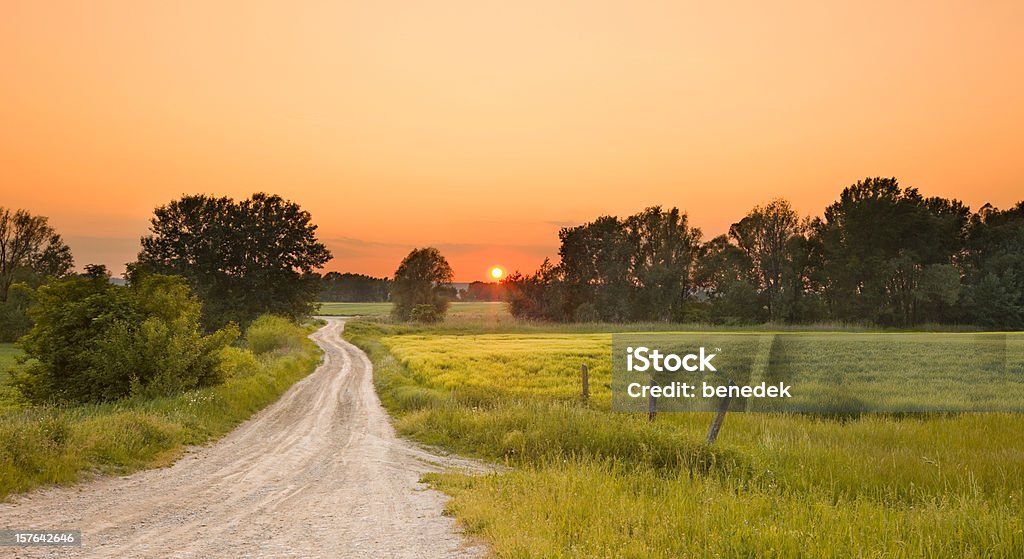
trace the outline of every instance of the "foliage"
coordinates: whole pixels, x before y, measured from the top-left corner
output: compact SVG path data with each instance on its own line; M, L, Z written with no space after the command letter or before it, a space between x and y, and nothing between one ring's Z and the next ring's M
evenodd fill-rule
M305 338L305 333L296 327L292 321L286 318L272 315L262 315L250 324L245 333L246 345L251 352L258 355L275 351L293 351L302 346Z
M318 300L324 302L381 302L389 300L390 280L386 278L377 278L360 274L329 272L320 279L320 288Z
M88 472L125 473L141 468L164 465L182 451L183 446L203 444L228 432L251 415L274 401L293 384L313 371L319 362L320 352L310 339L290 352L277 352L257 358L249 351L231 347L222 349L225 384L193 390L171 396L147 399L137 398L109 403L72 406L41 406L0 414L0 498L41 485L73 483Z
M185 196L155 210L150 227L151 234L143 238L138 267L129 272L149 271L185 276L203 303L203 324L209 330L221 327L231 322L246 325L261 314L269 313L295 318L311 313L320 283L313 272L331 258L330 252L316 237L316 226L311 223L311 216L297 205L276 195L258 193L240 202L225 197L219 198L203 195Z
M25 397L34 402L96 402L116 400L131 395L164 395L219 383L218 351L237 337L237 327L230 326L205 337L199 330L200 305L182 278L150 274L129 286L114 286L104 277L89 276L56 280L38 288L29 313L35 324L20 343L31 360L16 372L12 380Z
M959 200L922 196L915 188L902 188L894 177L865 179L843 189L837 201L827 207L822 218L802 219L786 200L777 199L756 207L729 228L729 233L700 244L700 231L688 227L685 213L653 207L623 220L609 215L560 232L559 263L547 261L532 275L516 271L503 281L512 314L523 319L561 321L678 321L704 317L720 323L815 323L823 320L900 327L928 324L974 324L989 328L1022 329L1024 320L1024 202L1005 212L987 205L973 215Z
M412 320L427 322L436 322L443 319L451 299L449 292L453 276L453 271L445 258L436 248L429 247L421 249L414 249L402 261L395 273L391 288L391 299L394 305L392 314L396 319L405 321Z
M474 281L469 284L466 289L459 292L459 299L463 301L486 301L490 302L501 301L505 299L503 284L496 282L490 282Z
M503 281L513 315L525 318L573 321L669 320L681 316L688 295L693 289L694 268L700 247L701 230L689 226L686 214L675 208L664 210L658 206L621 220L611 216L603 216L590 223L560 230L559 265L546 260L537 272L528 276L516 271Z
M968 282L963 294L961 307L966 318L971 321L991 328L1024 329L1024 201L1012 208L1002 211L986 205L976 214L971 217L962 265Z
M924 269L930 265L951 263L953 256L961 250L970 212L959 201L922 197L915 188L901 189L896 179L865 179L843 190L838 201L826 208L824 220L815 222L815 232L821 239L823 251L822 273L827 281L826 298L835 318L847 320L862 320L887 324L913 324L933 317L921 317L921 298L917 292Z
M21 281L36 285L50 277L59 277L70 273L73 263L70 251L59 234L50 226L46 217L33 215L25 210L17 210L13 212L9 209L0 207L0 303L7 302L10 288L15 281Z

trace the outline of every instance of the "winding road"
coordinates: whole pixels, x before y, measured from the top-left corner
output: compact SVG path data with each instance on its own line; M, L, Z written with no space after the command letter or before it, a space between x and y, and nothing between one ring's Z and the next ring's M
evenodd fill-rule
M345 320L329 318L326 325L311 336L324 351L324 361L314 373L294 385L277 401L214 444L193 449L171 466L116 478L102 478L76 486L37 490L0 505L0 529L81 529L82 547L0 547L0 557L320 557L359 558L482 557L487 549L465 540L451 518L441 515L445 497L418 481L423 473L473 465L434 455L397 438L372 386L372 367L365 353L341 338Z

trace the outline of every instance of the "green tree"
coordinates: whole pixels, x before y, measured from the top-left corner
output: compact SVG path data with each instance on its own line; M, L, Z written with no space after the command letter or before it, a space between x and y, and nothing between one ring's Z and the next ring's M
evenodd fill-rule
M964 271L966 286L959 306L963 317L969 321L986 327L1012 329L1024 329L1024 201L1007 210L999 210L987 204L972 216L968 229L966 248L960 260Z
M794 271L794 256L789 250L800 245L794 243L794 238L803 234L803 225L799 216L786 199L776 199L763 206L757 206L742 219L730 227L729 236L750 262L750 275L755 287L763 296L768 312L768 319L777 321L790 319L791 304L800 288L799 277Z
M261 314L274 314L295 318L311 313L319 288L319 278L313 273L331 258L330 252L316 237L316 225L312 224L310 214L294 203L275 195L258 193L241 202L202 195L187 196L156 209L150 225L151 234L143 238L139 261L142 270L186 277L203 302L203 322L209 330L233 322L245 325Z
M592 222L560 231L559 265L565 309L564 313L570 321L577 319L577 313L582 313L582 319L616 321L628 319L632 313L631 303L635 286L629 278L635 247L628 237L621 221L614 216L602 216ZM554 315L563 314L558 312L549 312Z
M13 375L13 384L32 402L97 402L114 400L131 395L154 396L215 384L221 381L218 367L220 350L237 338L238 330L233 326L203 337L199 327L200 305L183 278L153 274L129 286L111 285L107 278L95 275L55 280L39 288L29 312L35 324L20 343L31 360Z
M636 286L631 319L668 321L682 316L684 303L694 287L695 266L701 247L701 231L688 225L688 216L676 208L663 210L659 207L651 207L626 219L624 223L627 238L631 240L632 249L631 282Z
M61 277L71 272L73 262L70 250L64 243L60 235L49 225L46 217L33 215L25 210L12 211L0 206L0 303L7 302L10 288L15 281L25 282L32 286L38 285L50 277Z
M377 278L360 274L329 272L320 279L320 290L318 300L328 302L383 302L388 300L390 279L386 278Z
M391 299L393 303L393 315L396 319L405 321L412 320L427 322L435 322L443 319L450 302L449 290L453 279L453 272L448 262L436 248L428 247L411 251L402 261L396 271L391 286Z
M918 321L917 312L919 298L915 294L925 268L930 265L950 263L963 246L969 212L959 201L936 198L923 198L915 188L901 188L895 178L868 178L844 189L838 201L826 208L823 222L817 220L815 234L820 237L825 294L835 318L891 324L911 324Z

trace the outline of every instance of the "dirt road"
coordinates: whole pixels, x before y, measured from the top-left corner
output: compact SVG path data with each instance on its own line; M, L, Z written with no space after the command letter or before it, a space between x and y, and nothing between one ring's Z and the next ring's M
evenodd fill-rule
M486 550L469 544L457 531L453 519L440 515L445 497L418 482L422 473L460 464L427 453L397 438L371 384L371 364L363 352L340 338L344 321L333 319L311 337L325 350L325 360L317 371L291 388L280 400L213 445L193 450L171 467L93 481L79 486L36 491L0 506L0 529L81 529L83 538L82 548L0 547L0 556L35 557L374 557L481 557Z

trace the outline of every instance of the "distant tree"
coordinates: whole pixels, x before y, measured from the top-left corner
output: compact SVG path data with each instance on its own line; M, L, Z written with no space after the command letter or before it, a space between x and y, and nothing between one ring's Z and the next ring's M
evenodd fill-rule
M427 322L435 322L443 319L451 299L450 289L453 278L453 271L445 258L435 247L412 250L403 260L396 271L391 286L391 299L393 303L393 315L396 319L405 321L412 320Z
M602 216L592 222L560 230L559 267L567 315L569 320L585 319L590 320L602 319L610 321L627 320L632 313L631 304L636 286L631 281L630 274L635 248L618 218L611 216ZM583 311L584 316L576 317L577 311Z
M575 309L567 305L566 288L560 267L554 265L546 258L537 271L527 276L517 271L506 276L501 282L507 298L510 313L513 317L530 320L567 321L573 318L572 313Z
M712 239L703 245L697 262L695 278L697 285L701 288L711 307L709 317L718 322L743 323L754 322L762 318L763 299L755 286L756 279L750 259L746 252L731 242L725 234Z
M299 206L276 195L258 193L238 203L226 197L217 198L204 195L186 196L156 209L150 225L151 234L143 238L137 271L181 275L188 279L203 303L203 321L207 329L214 329L231 322L245 325L261 314L269 313L295 318L311 313L320 284L313 272L324 265L331 257L330 251L316 237L316 225L312 224L310 214Z
M390 288L390 280L386 278L377 278L360 274L329 272L320 278L320 290L318 300L326 302L383 302L388 300Z
M84 272L81 276L86 277L109 280L111 274L106 266L102 264L89 264L84 267Z
M912 324L919 320L917 313L921 299L917 290L925 268L931 265L950 263L963 246L969 212L959 201L936 198L923 198L915 188L901 188L895 178L868 178L843 190L839 200L825 209L824 219L815 223L815 234L821 244L825 294L835 318L886 324Z
M987 204L971 217L965 249L960 259L960 264L964 272L966 284L959 306L962 315L967 321L987 327L1006 329L1024 329L1024 201L1007 210L999 210Z
M33 215L25 210L12 211L0 206L0 303L7 302L10 288L15 281L25 282L32 286L38 285L50 277L60 277L72 272L73 262L70 250L49 224L46 217Z
M675 208L652 207L624 219L603 215L592 222L560 230L559 264L553 265L548 261L533 275L511 274L503 283L513 316L568 321L680 320L691 310L685 305L695 290L696 265L700 247L701 230L689 226L686 214Z
M460 299L467 301L500 301L504 299L504 289L502 283L494 282L489 282L475 281L470 283L464 291L460 292Z
M790 305L785 304L793 299L801 285L792 281L798 279L793 272L794 257L789 250L794 247L793 239L803 233L801 218L786 200L776 199L763 206L757 206L742 219L730 227L729 236L743 253L750 265L750 275L758 292L763 296L769 319L777 321L789 319Z
M688 225L688 216L676 208L663 211L661 207L652 207L625 219L623 224L632 249L631 281L636 287L630 319L666 321L678 318L682 315L685 301L693 289L696 261L701 248L701 231Z

